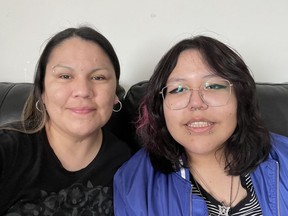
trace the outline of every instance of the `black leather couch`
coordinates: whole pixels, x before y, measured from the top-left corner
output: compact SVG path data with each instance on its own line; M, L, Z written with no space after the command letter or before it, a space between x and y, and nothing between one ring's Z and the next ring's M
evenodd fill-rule
M288 83L257 83L257 91L259 106L264 121L268 128L273 132L288 136ZM127 142L133 148L137 150L140 145L140 143L135 134L135 130L133 124L137 116L139 103L144 94L145 89L147 85L147 81L142 81L134 85L127 91L126 96L123 88L120 93L123 105L123 109L117 113L113 113L112 117L105 127L106 128L114 133L119 137ZM20 119L22 109L32 86L32 83L14 83L0 82L0 124L2 124Z

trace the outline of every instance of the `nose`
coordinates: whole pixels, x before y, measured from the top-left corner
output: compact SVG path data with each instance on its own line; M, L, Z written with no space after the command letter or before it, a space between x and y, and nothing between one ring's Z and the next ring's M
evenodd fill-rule
M208 108L208 106L203 99L201 95L202 93L200 89L190 89L190 97L188 105L188 108L191 110L204 110Z
M91 82L88 82L91 80L83 79L77 79L79 80L75 80L73 87L73 95L74 97L91 98L93 95L93 90Z

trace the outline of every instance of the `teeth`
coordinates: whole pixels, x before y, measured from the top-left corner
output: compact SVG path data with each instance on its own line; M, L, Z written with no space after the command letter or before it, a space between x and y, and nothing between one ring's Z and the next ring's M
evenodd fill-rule
M212 123L210 122L193 122L187 125L190 127L197 128L206 127L212 125Z

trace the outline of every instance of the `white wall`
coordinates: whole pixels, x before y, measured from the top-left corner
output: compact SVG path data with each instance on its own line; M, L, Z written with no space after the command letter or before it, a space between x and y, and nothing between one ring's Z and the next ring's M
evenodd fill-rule
M216 37L232 46L241 54L253 73L257 82L288 82L288 12L288 0L282 0L141 0L25 0L0 0L0 81L27 82L32 82L33 78L34 68L44 44L45 40L55 33L67 27L75 26L86 23L93 26L106 36L112 43L119 57L122 70L120 83L126 88L139 81L149 78L156 64L164 53L179 40L195 34L203 34Z

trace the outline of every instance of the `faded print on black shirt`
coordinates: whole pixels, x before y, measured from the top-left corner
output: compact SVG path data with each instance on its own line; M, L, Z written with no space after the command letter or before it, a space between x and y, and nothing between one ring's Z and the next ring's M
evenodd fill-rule
M23 200L19 201L16 205L9 209L7 215L12 216L28 216L37 215L54 216L77 216L81 215L90 216L110 216L114 215L113 212L113 203L112 188L105 186L93 186L89 181L86 186L77 182L70 187L62 190L57 193L52 193L48 194L44 191L39 191L38 196L33 198L30 200ZM39 201L35 202L33 201L34 199Z

